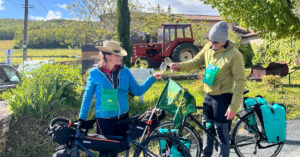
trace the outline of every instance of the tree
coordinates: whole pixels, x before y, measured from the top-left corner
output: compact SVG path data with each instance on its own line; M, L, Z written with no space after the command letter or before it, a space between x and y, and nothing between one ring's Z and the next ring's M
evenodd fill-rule
M77 21L86 21L84 22L90 21L97 22L95 26L94 24L96 23L82 24L81 25L82 27L89 28L93 28L94 33L86 34L87 36L85 37L89 37L90 35L94 35L96 34L95 38L91 39L93 42L97 42L105 40L113 39L117 39L116 32L116 14L117 0L78 0L72 5L71 9L73 13L73 15Z
M284 38L292 36L298 38L300 37L300 19L295 15L299 15L299 0L237 0L200 0L206 4L210 4L213 8L217 8L219 11L221 16L227 21L233 22L237 23L243 27L254 30L254 31L259 33L259 35L265 38L270 38L277 39ZM298 13L294 11L295 7L298 7Z
M124 57L124 64L126 64L129 68L130 66L130 62L132 51L132 45L130 39L130 14L128 4L128 0L118 0L117 3L117 24L118 40L122 43L122 47L127 51L127 55L128 56Z
M253 61L254 64L262 63L261 64L267 65L271 62L274 62L283 61L290 65L292 65L293 64L295 60L297 60L298 51L300 48L300 40L299 40L288 38L284 39L282 39L274 41L270 41L266 40L264 41L263 45L259 46L255 49L255 55L252 61Z

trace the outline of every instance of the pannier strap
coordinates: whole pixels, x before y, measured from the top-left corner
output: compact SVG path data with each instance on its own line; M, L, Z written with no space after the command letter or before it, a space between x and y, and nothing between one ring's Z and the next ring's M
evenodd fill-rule
M272 105L270 104L268 104L271 110L272 114L274 114L275 113L273 107L272 109Z

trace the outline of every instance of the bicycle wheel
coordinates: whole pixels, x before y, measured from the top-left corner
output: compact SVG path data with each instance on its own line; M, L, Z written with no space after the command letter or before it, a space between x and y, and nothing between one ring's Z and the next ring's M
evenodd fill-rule
M230 145L234 145L238 146L234 148L238 156L243 157L259 156L270 157L274 157L278 155L281 150L283 146L283 143L276 145L272 143L268 143L264 140L262 141L258 133L258 132L252 130L246 129L249 127L246 123L246 121L249 125L249 118L250 120L253 115L254 117L254 112L250 112L237 121L234 127L232 134L232 144ZM269 146L271 147L265 148L258 148L256 141L260 141L261 146L265 147ZM254 128L257 127L254 125L250 125Z
M163 157L170 156L171 153L174 157L175 156L192 157L188 150L186 146L180 141L176 138L170 135L166 134L159 134L151 136L150 136L145 140L141 143L141 145L137 147L134 153L134 157L150 157L154 156Z
M201 138L196 130L190 124L186 123L185 124L185 125L178 129L182 129L180 135L176 135L185 139L187 139L191 142L190 147L190 153L192 157L200 157L202 152L202 142ZM174 123L172 121L168 121L168 122L161 123L158 127L157 126L153 132L151 132L150 136L154 134L155 134L159 133L159 129L174 129L175 127Z

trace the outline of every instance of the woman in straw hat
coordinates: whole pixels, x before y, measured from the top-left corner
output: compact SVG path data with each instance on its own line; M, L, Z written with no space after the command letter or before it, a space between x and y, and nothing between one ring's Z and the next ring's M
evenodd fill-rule
M127 52L121 47L119 42L113 41L105 41L103 46L96 47L100 50L99 54L100 62L97 67L92 68L89 72L88 81L87 80L86 90L84 94L81 108L79 116L80 121L86 119L90 109L94 95L96 95L96 100L95 113L97 120L97 134L108 135L126 136L127 126L126 124L122 124L117 126L117 122L123 119L128 118L129 104L128 99L128 91L137 96L143 95L152 85L155 81L164 74L160 72L155 73L147 78L140 86L131 73L130 70L122 65L122 57L127 56ZM116 153L109 152L105 151L101 151L102 156L116 156Z

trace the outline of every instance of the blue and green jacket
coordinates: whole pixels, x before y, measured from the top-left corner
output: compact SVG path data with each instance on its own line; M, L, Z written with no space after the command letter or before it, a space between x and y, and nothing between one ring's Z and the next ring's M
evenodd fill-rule
M96 94L96 101L95 112L96 118L104 118L115 117L123 114L129 112L128 92L130 91L133 95L139 96L143 95L152 85L156 80L152 75L147 78L141 85L139 85L132 74L128 68L122 67L118 72L118 93L119 107L119 111L116 112L112 111L101 111L101 88L112 89L115 87L108 79L106 75L96 67L90 70L86 87L86 90L84 94L80 112L79 119L86 119L90 109L94 96Z

